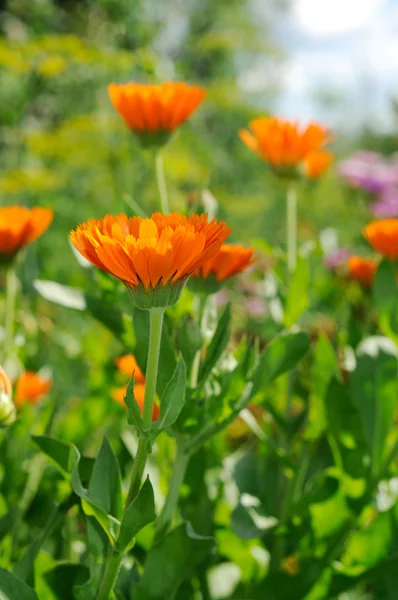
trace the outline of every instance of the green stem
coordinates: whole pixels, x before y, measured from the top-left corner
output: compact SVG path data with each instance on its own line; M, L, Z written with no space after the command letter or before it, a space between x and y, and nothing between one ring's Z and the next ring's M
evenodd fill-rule
M180 488L183 482L190 457L190 455L181 441L177 439L177 449L176 456L171 476L169 482L169 487L165 503L158 518L156 528L156 538L160 538L167 531L169 524L172 519L178 500Z
M156 175L160 200L161 213L168 214L170 211L165 176L164 171L163 156L160 151L157 151L155 161L156 159Z
M156 388L162 329L164 312L164 308L150 309L150 334L146 375L144 403L142 416L143 422L143 429L147 431L151 427ZM139 490L148 455L148 441L145 435L141 433L139 441L137 452L134 463L128 496L126 503L126 509L136 496Z
M199 294L198 297L199 304L198 309L198 320L202 334L205 332L207 325L207 316L208 296L204 294ZM190 382L190 387L194 389L197 386L200 368L202 349L199 349L195 354L191 369Z
M14 267L12 264L7 268L6 275L6 302L5 325L5 332L3 352L3 359L4 361L9 358L12 352L14 344L13 339L14 332L15 310L16 302L17 280Z
M104 570L102 579L99 590L96 600L109 600L111 594L115 586L123 558L123 554L111 551L106 562Z
M290 275L295 271L297 262L297 197L295 188L292 184L287 191L287 242L288 264L288 269Z

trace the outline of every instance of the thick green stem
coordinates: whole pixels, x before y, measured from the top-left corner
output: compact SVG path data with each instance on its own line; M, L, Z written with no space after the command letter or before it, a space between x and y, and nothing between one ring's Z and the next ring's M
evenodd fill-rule
M170 210L167 191L165 176L164 172L163 157L160 151L157 151L156 156L156 175L158 187L160 202L161 212L164 214L169 214Z
M122 553L118 553L111 551L106 563L105 566L102 579L96 600L109 600L112 592L116 583L120 568L123 557Z
M165 503L158 518L156 528L156 537L159 538L166 532L171 521L178 501L179 491L184 479L190 456L182 442L177 439L177 451L172 473L170 478L168 491Z
M149 430L152 422L153 409L156 391L159 358L162 329L164 312L164 308L150 309L150 334L146 375L144 403L142 416L144 430ZM139 490L148 455L148 442L145 435L141 434L134 463L129 491L126 503L126 508L135 498Z
M13 338L14 332L15 310L16 302L17 280L14 267L12 264L7 268L6 275L6 302L5 325L5 333L3 351L3 364L11 356L14 345Z
M297 256L297 197L295 188L292 184L287 191L287 243L288 265L289 274L292 274L296 270Z

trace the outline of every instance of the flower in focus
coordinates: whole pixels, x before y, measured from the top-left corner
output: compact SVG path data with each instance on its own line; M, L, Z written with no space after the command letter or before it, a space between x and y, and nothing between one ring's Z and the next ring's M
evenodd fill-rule
M143 383L145 381L145 377L139 367L134 355L130 354L127 354L116 359L116 364L118 369L122 372L130 377L134 374L134 381Z
M290 176L297 176L299 167L314 153L318 151L330 141L330 137L326 128L316 123L311 123L306 127L301 127L298 123L278 118L261 117L250 121L250 130L239 130L239 136L248 148L257 154L270 165L279 175Z
M21 206L14 205L0 208L0 255L4 260L4 257L11 258L22 248L42 235L49 226L53 218L53 213L52 209L36 207L31 209Z
M117 216L108 215L101 219L92 219L78 226L76 230L71 232L71 241L75 248L91 263L121 280L128 288L131 298L138 308L145 309L170 306L176 303L189 276L214 255L221 246L231 231L223 221L218 223L214 218L210 223L207 216L193 214L187 217L176 212L167 215L155 212L151 218L144 219L140 217L128 218L124 213Z
M357 256L351 256L348 260L347 264L350 278L354 280L367 287L369 287L372 285L377 269L378 265L378 261L373 258Z
M398 184L398 164L391 162L386 162L384 158L379 154L374 152L360 151L340 163L337 169L338 174L353 188L359 188L371 193L379 193L387 188Z
M16 412L15 407L12 401L12 388L10 380L2 367L0 367L0 427L4 427L12 424L15 420L16 416Z
M323 176L330 167L333 161L333 155L329 151L323 150L319 150L308 155L304 162L304 171L305 175L311 179L317 179Z
M351 254L351 251L347 248L338 248L329 254L325 257L324 262L325 267L331 271L337 271L341 266L345 265Z
M382 255L392 260L398 259L398 219L391 218L372 222L365 227L363 234L373 248Z
M27 370L22 373L17 381L15 393L15 405L19 408L25 404L30 404L34 405L40 402L52 387L52 383L51 379L43 377L34 372Z
M384 219L389 218L398 217L398 187L390 187L383 191L378 199L372 204L371 209L372 212L375 217Z
M145 383L138 383L134 385L134 396L139 406L141 414L142 414L144 402L145 390ZM127 390L127 386L114 389L112 395L115 401L119 403L123 408L127 408L124 400ZM152 416L152 421L156 421L160 415L159 407L155 404L154 404Z
M117 84L109 84L108 90L111 101L115 109L120 113L126 124L138 137L144 145L161 145L166 142L171 133L180 125L185 122L203 101L206 94L205 90L197 86L190 86L185 83L166 82L159 85L149 85L137 83Z

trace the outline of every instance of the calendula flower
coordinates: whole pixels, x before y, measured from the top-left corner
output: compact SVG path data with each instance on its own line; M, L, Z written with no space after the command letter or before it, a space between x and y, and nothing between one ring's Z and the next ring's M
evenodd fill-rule
M272 169L279 175L289 177L294 177L298 175L299 169L312 154L318 151L330 141L330 136L326 128L316 123L311 123L304 128L295 122L273 117L260 117L249 122L250 130L240 130L239 135L241 139L249 149L256 153L260 158L269 163Z
M10 380L7 375L3 368L0 365L0 428L5 427L12 424L15 420L16 416L16 411L15 406L12 401L12 388Z
M304 161L304 172L307 177L311 179L317 179L323 176L330 167L333 161L333 155L329 151L325 150L320 150L310 154Z
M27 370L21 374L16 384L15 399L15 405L19 408L25 404L30 404L35 405L39 403L52 387L52 382L50 378L45 378L34 372Z
M227 279L245 270L253 264L253 249L245 247L241 245L225 244L213 255L213 257L195 270L192 275L192 281L195 286L195 279L205 283L204 289L209 283L210 287L215 289L211 291L216 291L220 288L219 284L223 282Z
M121 280L127 287L132 299L138 308L147 309L170 306L176 303L189 276L215 254L231 231L223 221L219 223L214 219L209 223L207 215L191 215L187 217L181 214L174 212L168 215L154 213L151 218L144 219L140 217L128 218L124 213L117 216L108 215L102 219L92 219L78 226L76 230L71 232L71 242L84 257L96 266Z
M142 414L144 402L145 390L145 383L138 383L134 385L134 396L139 406L141 414ZM127 386L126 386L115 389L112 394L115 401L119 403L123 408L126 408L125 397L127 390ZM156 421L160 415L159 407L155 403L154 405L152 415L152 421Z
M127 354L116 359L116 364L118 369L122 372L130 377L134 374L134 382L144 382L145 378L142 372L139 367L134 355L130 354Z
M398 219L392 218L373 222L372 222L366 226L363 232L365 237L369 242L373 249L389 259L394 260L398 259Z
M111 101L115 109L120 113L128 128L136 134L143 145L161 145L166 142L170 135L176 128L187 120L205 98L206 91L198 86L190 86L185 83L177 83L169 82L158 85L149 85L137 83L117 84L109 84L108 90Z
M369 287L372 285L377 269L378 265L378 261L373 258L367 257L355 256L351 256L348 260L348 269L350 278L354 280L367 287Z
M9 206L0 208L0 256L2 260L6 259L11 259L23 247L40 237L49 226L53 218L53 213L52 209L36 207L31 209L21 206Z

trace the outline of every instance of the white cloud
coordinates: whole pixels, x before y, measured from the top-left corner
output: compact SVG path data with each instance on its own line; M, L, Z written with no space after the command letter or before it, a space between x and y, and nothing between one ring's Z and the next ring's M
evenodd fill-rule
M302 30L316 36L328 36L347 32L360 29L370 23L372 19L382 7L385 3L385 0L296 0L294 11L298 24Z

